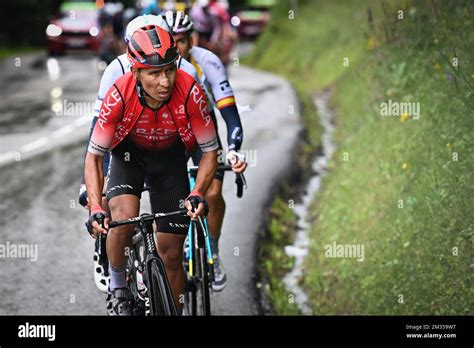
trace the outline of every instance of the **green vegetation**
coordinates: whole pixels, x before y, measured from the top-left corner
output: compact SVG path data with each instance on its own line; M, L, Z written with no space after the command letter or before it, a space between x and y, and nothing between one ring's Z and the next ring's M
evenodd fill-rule
M30 53L37 52L41 50L41 48L35 47L31 47L24 46L20 47L0 47L0 59L11 57L17 55L25 54Z
M299 314L299 311L295 303L291 299L282 282L282 278L292 269L294 263L294 259L285 254L284 247L292 243L292 239L296 226L296 218L286 202L278 196L273 203L270 213L266 236L266 243L262 243L259 253L259 259L263 261L260 266L260 272L263 276L262 279L265 292L272 304L275 310L278 314L293 315ZM288 192L288 188L284 188L284 192Z
M335 110L337 151L330 164L331 172L323 181L323 190L314 200L310 252L305 263L306 276L303 281L315 314L474 314L473 263L474 152L473 86L474 82L473 42L474 3L467 1L395 1L337 2L300 0L295 19L289 19L289 2L282 1L274 10L272 21L248 61L258 67L281 74L292 82L303 101L309 101L310 93L330 88L333 92L331 103ZM359 262L354 258L330 258L325 256L325 246L332 243L364 245L364 262ZM410 112L392 116L381 116L381 104L390 101L400 103L414 103L420 107L420 118ZM308 129L307 147L314 150L319 142L320 128ZM315 111L308 106L303 116L307 126L316 119ZM286 313L281 304L283 295L274 303L277 313ZM369 8L373 22L368 21Z

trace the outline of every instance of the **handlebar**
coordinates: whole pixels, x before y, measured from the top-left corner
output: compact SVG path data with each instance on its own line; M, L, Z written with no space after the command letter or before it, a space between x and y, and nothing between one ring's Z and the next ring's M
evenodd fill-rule
M196 176L197 173L199 168L198 166L190 166L192 167L188 167L188 171L192 176ZM230 165L222 165L222 164L217 166L217 170L230 171L232 171L232 166Z
M132 218L125 220L115 221L111 221L109 224L109 228L113 228L126 225L135 224L140 222L151 221L162 218L177 216L182 216L187 215L188 210L186 209L182 209L177 211L166 213L147 214L143 214L140 216Z
M243 173L236 173L236 177L235 182L237 186L237 197L240 198L243 196L243 192L244 188L247 189L247 185L245 177ZM190 166L192 167L188 167L188 171L191 176L196 177L199 167L197 166ZM218 165L216 170L231 171L232 171L232 166L230 165ZM142 190L142 192L150 190L150 186L144 186ZM107 195L104 193L102 193L102 197L104 197Z
M237 197L240 198L243 196L243 192L244 188L247 189L247 185L245 177L243 173L236 173L236 177L235 182L237 186ZM195 177L199 168L198 166L190 166L192 167L188 167L188 171L191 175ZM232 166L230 165L218 165L216 170L231 171L232 171Z

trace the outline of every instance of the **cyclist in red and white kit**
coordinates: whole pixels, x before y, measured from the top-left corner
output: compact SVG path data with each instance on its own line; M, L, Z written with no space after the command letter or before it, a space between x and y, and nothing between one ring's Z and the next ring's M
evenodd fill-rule
M108 231L108 216L102 228L97 222L99 214L108 215L102 207L103 170L102 161L105 154L111 150L111 162L108 176L106 194L112 219L117 220L127 219L138 215L142 188L145 180L150 187L151 206L154 213L178 210L183 199L192 219L205 215L207 204L204 198L216 172L218 143L214 124L209 113L205 94L199 85L190 75L176 68L174 63L178 56L175 41L169 32L158 26L152 25L135 31L126 49L132 70L118 79L106 94L89 145L85 161L84 173L91 211L88 223L90 231L95 235L99 233L107 234L107 251L111 278L107 303L108 315L130 315L129 301L130 293L126 283L125 274L126 257L125 248L132 245L133 226L124 226ZM189 217L176 217L157 221L158 251L164 262L177 308L183 308L178 296L184 292L184 272L182 262L184 240L189 224ZM192 153L198 148L203 152L194 190L189 192L185 150ZM199 208L193 213L190 202L195 203Z
M130 63L125 52L113 60L106 68L101 79L100 85L95 104L92 123L89 138L98 119L101 106L105 96L116 80L126 73L130 71ZM107 258L105 251L105 246L102 248L103 252L99 255L99 243L104 243L104 239L100 240L96 240L94 256L93 255L94 263L93 267L95 283L99 290L106 293L108 292L108 285L110 281ZM161 16L149 15L143 15L135 18L128 23L124 37L125 44L128 44L133 33L138 29L153 24L161 27L169 31L168 24L163 20ZM195 80L200 81L194 66L180 56L175 62L178 68L183 70L192 76ZM89 204L87 198L87 193L84 180L80 187L79 203L89 210ZM104 155L104 176L106 180L109 164L109 153ZM107 202L105 198L103 201L103 208L107 209ZM88 138L87 143L90 143Z

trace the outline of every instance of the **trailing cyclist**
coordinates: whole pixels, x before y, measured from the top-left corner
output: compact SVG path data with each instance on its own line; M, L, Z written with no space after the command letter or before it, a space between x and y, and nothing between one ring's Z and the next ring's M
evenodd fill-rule
M227 72L221 61L215 54L208 50L200 47L193 47L191 36L193 29L193 23L187 15L180 11L174 12L168 11L164 15L176 42L180 55L193 64L197 71L202 84L208 97L209 110L217 130L217 123L213 109L213 104L217 107L226 124L227 132L228 153L227 157L233 164L233 171L237 173L243 173L247 166L244 156L239 152L243 138L243 130L233 91L228 79ZM214 291L222 291L226 285L227 277L218 254L218 244L225 212L225 203L222 193L224 171L218 171L206 195L210 208L209 214L207 218L210 232L215 261L214 266L215 279L212 285ZM193 157L193 161L197 165L202 157L198 150ZM219 139L220 151L222 147Z

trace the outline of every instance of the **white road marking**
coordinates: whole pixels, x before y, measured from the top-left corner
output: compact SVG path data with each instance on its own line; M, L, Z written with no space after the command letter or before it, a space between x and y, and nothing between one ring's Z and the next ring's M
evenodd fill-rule
M81 126L87 123L90 123L92 121L90 117L82 117L78 119L74 122L75 127L76 126Z
M53 138L58 138L63 136L73 131L74 129L75 128L71 125L70 125L63 127L58 130L54 131L52 135Z
M31 152L40 148L50 143L47 137L42 137L30 143L24 145L20 147L19 152L7 152L3 154L0 154L0 164L4 163L9 162L16 159L19 153L26 152ZM90 117L81 117L75 121L72 125L65 126L59 129L52 133L52 138L56 139L64 136L74 131L78 127L90 122L91 122Z
M16 158L18 154L17 152L6 152L8 153L1 154L0 157L0 164L6 162L8 162L12 160L16 159Z
M37 140L25 145L20 148L20 152L30 152L35 150L47 144L48 143L48 139L46 137L42 137L38 139Z

